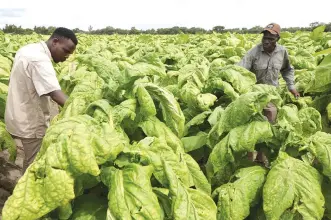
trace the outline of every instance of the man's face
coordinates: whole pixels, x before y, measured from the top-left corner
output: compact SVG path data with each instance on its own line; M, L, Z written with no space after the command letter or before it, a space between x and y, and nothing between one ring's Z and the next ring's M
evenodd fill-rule
M277 42L279 38L278 35L274 35L269 32L270 31L266 31L263 33L262 44L264 51L271 53L275 48L276 46L276 42Z
M53 39L52 40L52 45L50 51L53 59L55 63L64 62L74 51L76 47L74 43L73 43L71 39L63 38L55 38Z

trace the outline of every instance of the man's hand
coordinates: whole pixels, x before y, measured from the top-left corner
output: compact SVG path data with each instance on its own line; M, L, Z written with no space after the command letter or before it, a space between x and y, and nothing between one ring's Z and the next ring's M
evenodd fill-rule
M54 101L59 105L62 107L63 107L68 97L60 90L55 90L57 91L54 91L48 94L52 99Z
M296 98L300 97L300 95L297 91L296 89L293 89L289 91L294 95L295 99Z

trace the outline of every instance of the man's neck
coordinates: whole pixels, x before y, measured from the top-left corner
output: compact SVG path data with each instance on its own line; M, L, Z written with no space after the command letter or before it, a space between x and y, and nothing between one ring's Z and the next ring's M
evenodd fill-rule
M276 50L277 45L275 45L273 49L269 51L265 50L263 51L270 55L274 53Z
M51 42L48 40L45 42L49 50L50 52L51 50Z

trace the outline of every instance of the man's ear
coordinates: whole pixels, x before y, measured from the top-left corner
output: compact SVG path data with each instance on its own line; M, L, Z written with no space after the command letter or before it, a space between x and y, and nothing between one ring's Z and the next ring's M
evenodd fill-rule
M54 45L58 43L60 41L59 38L52 38L52 45Z

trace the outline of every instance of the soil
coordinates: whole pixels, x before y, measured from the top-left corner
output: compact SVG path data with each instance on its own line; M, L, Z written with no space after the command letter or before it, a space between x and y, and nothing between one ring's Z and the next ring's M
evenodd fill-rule
M1 220L1 217L2 209L5 203L8 198L12 193L15 186L20 177L22 176L21 173L23 165L24 152L22 150L18 150L17 155L15 162L9 160L9 155L8 151L4 150L6 151L0 152L0 220Z

